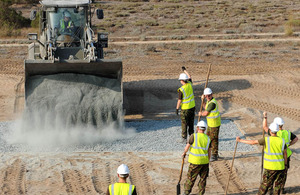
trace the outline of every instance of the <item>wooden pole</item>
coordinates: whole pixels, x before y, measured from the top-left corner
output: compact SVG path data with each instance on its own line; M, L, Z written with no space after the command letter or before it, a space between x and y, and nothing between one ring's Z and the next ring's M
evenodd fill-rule
M263 145L262 151L261 166L261 173L260 184L262 182L263 172L264 157L264 149L265 145ZM263 127L263 138L265 138L265 131Z
M234 162L234 160L236 152L238 141L236 141L234 152L233 159L232 161L230 170L227 183L225 193L225 195L227 195L227 192L229 184L231 174Z
M209 64L209 66L207 74L206 81L204 89L207 88L208 82L209 77L211 68L211 64ZM202 112L203 105L204 101L204 97L201 102L200 113ZM201 115L199 115L198 119L198 123L200 121L201 117Z
M180 195L180 190L181 192L180 187L180 183L182 176L184 162L184 158L183 156L182 161L180 173L179 179L178 183L176 187L177 195Z

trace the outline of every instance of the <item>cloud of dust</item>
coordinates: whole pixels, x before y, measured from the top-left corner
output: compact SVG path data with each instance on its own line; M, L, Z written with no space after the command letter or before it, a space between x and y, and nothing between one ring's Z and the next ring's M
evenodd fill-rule
M71 128L64 129L58 128L48 128L46 127L42 129L24 129L23 123L22 119L14 122L10 129L9 135L6 136L6 140L8 144L23 144L27 145L31 147L39 147L56 148L60 146L74 146L91 145L104 143L108 142L112 142L116 140L129 138L135 135L136 131L134 128L116 127L116 123L112 123L102 128L101 130L94 127L80 127L76 126Z
M10 134L7 138L7 142L11 144L26 144L32 146L55 146L82 145L113 141L122 138L133 136L135 133L135 129L125 129L123 120L121 83L117 80L89 75L71 74L62 74L30 77L26 86L26 107L22 118L14 123Z

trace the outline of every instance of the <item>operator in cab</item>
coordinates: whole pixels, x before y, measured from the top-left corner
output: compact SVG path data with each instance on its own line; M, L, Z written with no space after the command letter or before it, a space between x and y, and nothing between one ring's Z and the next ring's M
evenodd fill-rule
M57 26L59 26L58 30L59 34L64 35L73 35L74 33L74 27L75 29L74 23L71 19L71 15L69 11L65 10L67 11L64 11L63 15L63 19L61 19L59 25Z

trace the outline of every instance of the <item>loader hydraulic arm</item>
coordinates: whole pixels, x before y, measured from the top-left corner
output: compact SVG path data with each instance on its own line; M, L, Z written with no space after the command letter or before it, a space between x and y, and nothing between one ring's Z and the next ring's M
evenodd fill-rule
M91 59L89 60L95 61L97 57L96 57L95 53L95 49L96 49L94 45L93 38L94 33L92 29L89 26L89 24L87 24L86 29L87 42L86 43L87 50L87 54L86 58Z

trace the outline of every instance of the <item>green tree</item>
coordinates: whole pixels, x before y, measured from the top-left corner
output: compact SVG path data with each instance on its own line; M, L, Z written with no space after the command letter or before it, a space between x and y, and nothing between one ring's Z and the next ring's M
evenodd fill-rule
M1 0L0 3L0 22L15 29L18 29L24 27L29 27L30 25L30 20L26 18L24 18L21 14L21 12L17 12L17 11L10 7L12 3L12 0Z

